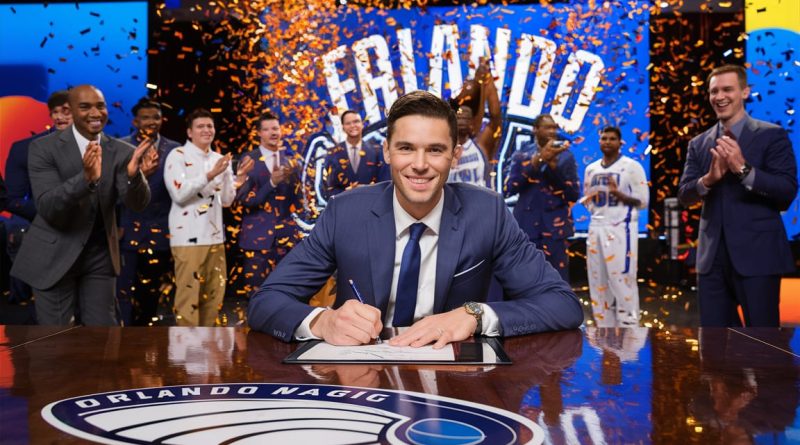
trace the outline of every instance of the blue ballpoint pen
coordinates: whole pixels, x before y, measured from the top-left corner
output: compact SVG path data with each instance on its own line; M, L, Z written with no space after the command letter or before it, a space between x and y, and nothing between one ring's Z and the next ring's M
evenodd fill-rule
M349 284L359 302L363 304L366 304L361 294L357 288L353 280L352 279L348 279ZM375 338L375 343L381 345L382 341L379 335Z

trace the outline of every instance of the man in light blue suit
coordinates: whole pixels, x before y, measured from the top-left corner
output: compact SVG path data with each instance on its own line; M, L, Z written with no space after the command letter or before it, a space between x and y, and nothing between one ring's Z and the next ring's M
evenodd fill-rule
M779 326L779 301L781 274L794 272L794 262L780 213L789 208L797 192L797 170L794 152L786 131L778 126L751 118L744 109L744 102L750 94L745 68L735 65L724 65L713 70L708 79L710 103L719 122L690 141L684 170L679 187L679 198L685 206L702 201L703 205L698 238L697 263L700 322L702 326L742 326L736 306L741 306L746 326Z
M578 327L583 322L583 311L573 292L515 223L498 193L466 184L446 184L450 168L456 165L462 148L458 145L456 115L446 102L428 92L416 91L397 99L389 112L384 157L391 168L393 181L360 188L337 195L329 204L310 236L301 242L274 271L251 300L247 313L250 326L286 341L319 338L333 344L347 345L366 344L386 326L411 326L400 335L391 339L389 344L419 346L432 343L437 348L473 335L508 336ZM306 303L336 270L339 284L351 280L360 290L364 302L348 287L340 285L333 308L313 308ZM492 274L504 288L505 300L485 303Z

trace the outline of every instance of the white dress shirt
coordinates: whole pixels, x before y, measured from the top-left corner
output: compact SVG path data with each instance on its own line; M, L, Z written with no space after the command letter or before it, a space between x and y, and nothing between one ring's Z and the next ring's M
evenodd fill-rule
M270 184L274 187L278 186L272 180L271 175L277 166L280 166L280 150L273 151L262 146L259 146L260 151L266 167L270 174Z
M396 188L393 197L393 212L395 221L396 237L394 267L390 296L387 306L387 310L382 314L384 327L391 327L396 303L396 295L403 252L410 237L409 229L412 224L422 221L427 227L419 240L421 259L418 286L417 301L414 314L414 322L433 314L435 295L436 271L438 248L438 238L440 230L444 200L444 192L434 208L423 219L417 220L405 211L398 201ZM496 336L500 335L499 326L499 319L495 312L487 304L481 304L484 312L482 318L482 334L488 336ZM320 339L312 334L310 327L311 322L324 308L315 308L303 321L295 332L295 338L300 340ZM341 287L345 283L336 283Z
M72 131L77 143L78 147L80 151L81 160L85 154L86 150L88 146L91 141L87 139L82 135L77 130L73 124L72 127ZM95 141L99 143L102 134L98 134L97 138Z
M260 151L266 167L270 174L275 168L275 167L280 165L280 150L273 151L269 149L262 146L259 146Z

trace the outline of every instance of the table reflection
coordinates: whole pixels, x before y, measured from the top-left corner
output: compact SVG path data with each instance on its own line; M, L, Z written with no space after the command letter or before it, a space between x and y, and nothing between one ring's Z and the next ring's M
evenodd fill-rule
M782 351L790 351L790 341L794 333L793 329L760 330L761 341L756 341L742 335L735 330L719 330L701 329L699 339L701 366L701 387L690 406L694 424L703 428L704 438L722 443L741 444L754 443L756 438L768 436L781 432L795 423L799 397L797 384L798 370L793 356ZM765 350L761 340L772 344L772 350Z
M683 328L665 332L645 329L587 328L583 331L557 332L505 339L502 344L514 364L509 366L427 365L286 365L281 361L298 346L278 341L265 334L231 328L75 328L61 332L39 327L4 327L0 331L0 395L2 440L18 443L76 443L80 441L51 427L41 418L41 408L55 401L87 394L172 385L262 382L275 383L312 383L421 392L485 404L519 413L537 423L546 431L545 444L653 443L682 444L731 443L791 443L800 433L796 412L800 403L796 349L800 348L800 332L793 329L705 329Z

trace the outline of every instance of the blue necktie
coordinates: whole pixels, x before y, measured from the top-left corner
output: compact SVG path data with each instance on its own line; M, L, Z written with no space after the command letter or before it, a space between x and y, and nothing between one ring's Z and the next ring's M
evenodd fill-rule
M419 240L426 227L424 223L415 223L410 226L410 235L402 256L401 264L396 295L395 311L392 325L395 327L410 326L413 322L417 298L417 293L420 270L421 254L419 244Z

